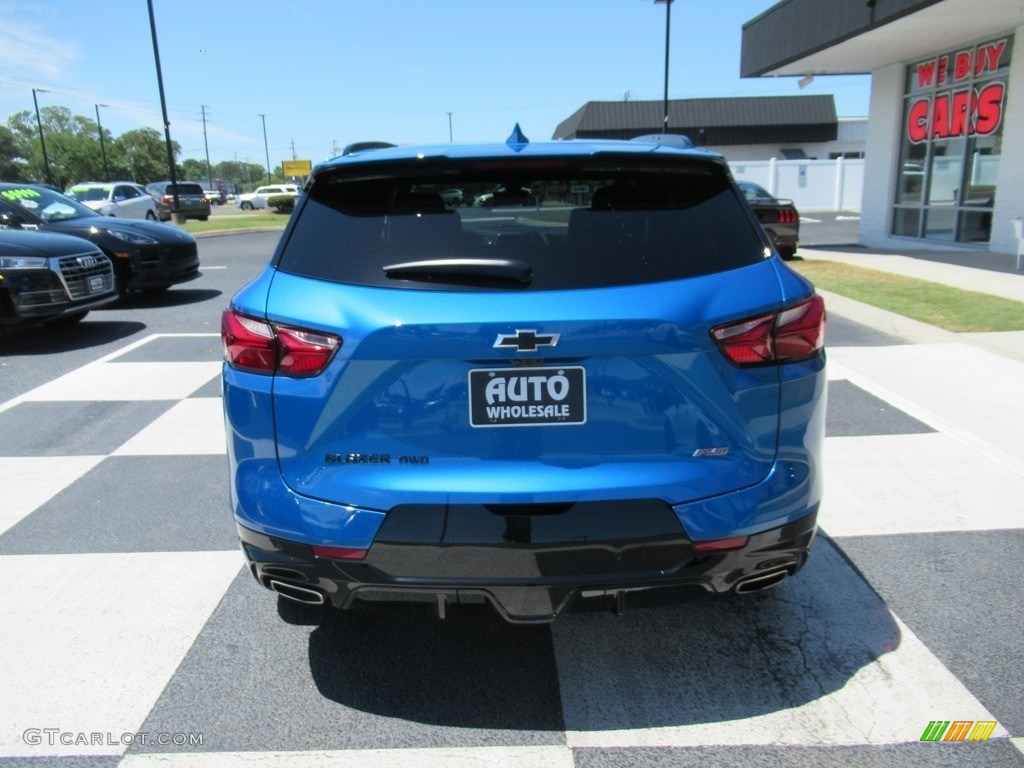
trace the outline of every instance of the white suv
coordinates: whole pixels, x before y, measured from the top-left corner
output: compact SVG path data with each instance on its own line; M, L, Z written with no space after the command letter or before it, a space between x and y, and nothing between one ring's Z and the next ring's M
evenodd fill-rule
M132 182L117 181L115 182L83 182L69 187L65 194L103 215L107 216L146 219L156 221L159 217L158 207L154 198L142 187Z
M291 183L258 187L253 193L246 193L239 196L236 204L244 210L249 210L267 207L269 198L279 195L290 195L296 198L299 194L299 188Z

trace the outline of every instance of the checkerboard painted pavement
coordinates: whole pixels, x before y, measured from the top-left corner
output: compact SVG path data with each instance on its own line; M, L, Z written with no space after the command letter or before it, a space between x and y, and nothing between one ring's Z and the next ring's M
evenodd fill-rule
M288 603L257 586L243 566L228 509L218 338L210 335L156 335L144 339L0 405L0 766L374 766L849 765L1022 765L1020 563L1005 562L1008 547L1024 555L1023 365L962 345L837 347L830 350L829 418L822 532L805 571L773 591L743 599L636 597L622 617L598 611L567 614L548 627L507 626L485 611L457 612L443 623L419 606L321 614ZM921 734L934 720L999 721L987 743L921 744Z

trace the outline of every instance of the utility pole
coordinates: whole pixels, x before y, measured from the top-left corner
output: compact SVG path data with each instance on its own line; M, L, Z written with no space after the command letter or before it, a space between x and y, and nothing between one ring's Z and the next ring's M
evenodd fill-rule
M174 204L173 208L177 223L185 223L180 211L180 205L173 149L170 133L170 123L168 117L165 94L163 84L156 30L155 19L152 0L147 0L152 40L162 112L165 134L165 139L168 158L170 178L172 184Z
M669 52L670 30L670 15L672 0L655 0L655 3L665 2L666 6L665 29L665 60L664 83L663 114L663 119L662 134L667 133L669 121Z
M32 88L32 91L36 117L44 164L45 176L48 183L52 185L53 183L51 175L48 157L46 149L39 108L36 94L40 92L49 93L49 90Z
M272 177L269 156L269 150L267 140L266 127L265 114L259 114L262 120L264 140L265 145L266 165L268 177L268 184L272 184Z
M207 177L210 190L213 188L213 183L212 170L209 157L206 122L206 105L201 105L205 153L208 177Z
M110 105L104 104L95 104L100 145L101 147L101 152L104 170L104 181L111 181L105 149L105 144L102 125L101 126L100 118L99 107L107 107Z

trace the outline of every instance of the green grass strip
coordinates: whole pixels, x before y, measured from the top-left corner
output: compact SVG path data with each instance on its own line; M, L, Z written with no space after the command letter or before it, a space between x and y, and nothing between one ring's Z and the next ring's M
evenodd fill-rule
M809 260L789 262L791 266L822 289L954 332L995 332L1024 330L1024 303L977 292L963 290L927 281L849 265L845 263Z
M212 216L206 221L188 220L181 228L192 234L219 231L232 231L240 229L278 227L283 229L289 219L288 214L247 214L235 216Z

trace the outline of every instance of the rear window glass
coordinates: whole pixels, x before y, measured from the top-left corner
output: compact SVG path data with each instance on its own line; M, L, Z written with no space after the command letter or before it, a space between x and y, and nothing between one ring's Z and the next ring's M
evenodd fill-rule
M205 193L199 184L180 183L176 185L177 191L179 195L202 195ZM167 186L166 195L174 195L175 185L171 184Z
M765 258L763 243L722 167L709 163L692 163L673 168L631 167L624 163L578 164L550 160L531 165L486 161L417 172L414 177L376 175L364 165L364 177L321 177L312 187L276 257L277 268L295 274L345 283L418 289L464 287L474 289L515 287L525 290L555 290L658 282L723 271L751 264Z

